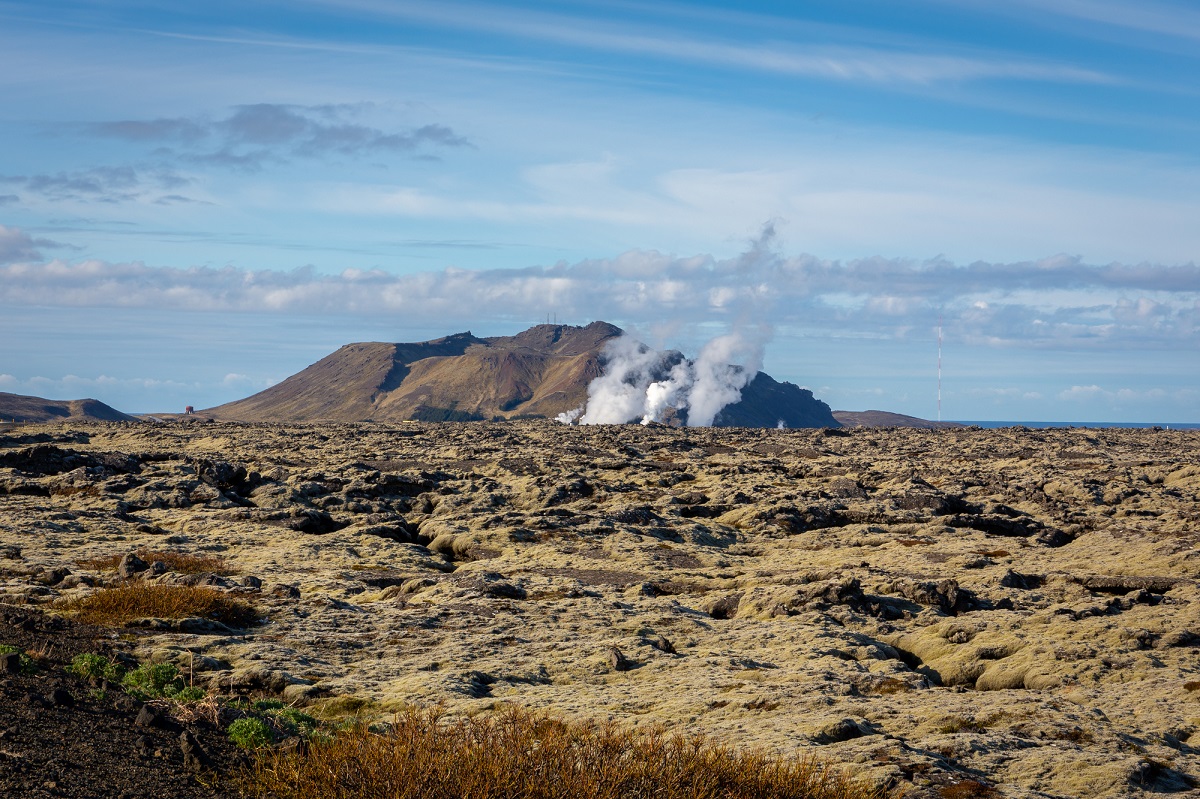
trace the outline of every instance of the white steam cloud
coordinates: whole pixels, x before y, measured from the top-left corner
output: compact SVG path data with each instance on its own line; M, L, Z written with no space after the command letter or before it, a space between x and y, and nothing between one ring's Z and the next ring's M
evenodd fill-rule
M709 340L695 360L685 359L679 352L655 350L627 335L610 341L603 352L604 372L589 385L587 404L583 410L561 415L559 420L569 423L577 418L581 424L621 424L640 420L644 424L686 420L688 426L711 426L722 409L740 400L742 390L756 375L761 365L765 337L752 337L739 330Z
M774 252L775 226L769 222L750 246L735 262L735 269L744 284L754 288L744 296L729 294L716 304L735 315L732 331L708 340L694 360L685 359L678 351L658 351L627 335L609 342L603 353L603 373L589 384L585 408L560 416L560 421L587 424L621 424L639 420L644 424L685 421L690 426L712 426L723 408L740 401L742 389L755 377L761 367L766 343L771 335L771 328L763 321L773 293L772 279L778 270L778 257Z

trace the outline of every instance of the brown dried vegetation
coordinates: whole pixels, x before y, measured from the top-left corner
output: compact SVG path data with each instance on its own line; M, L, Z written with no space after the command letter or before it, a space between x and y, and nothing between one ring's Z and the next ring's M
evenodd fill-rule
M162 561L169 570L181 574L209 573L225 576L237 573L221 556L192 554L175 551L139 549L134 553L147 563ZM98 557L76 560L77 565L94 570L116 570L125 554L121 553Z
M271 751L262 755L244 778L246 792L281 799L416 799L448 799L469 796L475 799L539 799L551 797L598 799L635 796L666 799L859 799L880 794L813 760L776 758L758 753L742 753L699 736L666 736L657 732L624 731L611 724L570 724L514 709L493 717L444 722L435 711L408 711L382 735L360 726L302 752Z
M942 799L991 799L1000 795L993 787L975 780L968 779L949 785L941 786L938 792Z
M204 618L235 627L246 627L258 620L258 612L250 605L211 588L134 582L129 582L113 588L102 589L86 596L66 600L57 604L58 609L74 616L85 623L105 625L120 625L136 619L147 618L179 619L184 618Z

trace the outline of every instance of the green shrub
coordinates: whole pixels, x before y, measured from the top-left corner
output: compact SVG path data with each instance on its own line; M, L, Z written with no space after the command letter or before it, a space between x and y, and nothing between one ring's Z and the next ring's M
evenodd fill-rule
M165 662L164 664L143 664L125 675L122 684L130 695L143 701L151 699L168 699L181 702L194 702L205 698L208 692L197 686L186 686L177 666Z
M286 707L270 713L270 716L281 733L288 736L295 735L305 738L311 737L320 724L315 718L293 707Z
M127 673L121 683L129 694L140 700L171 698L185 688L184 683L177 667L171 664L144 664Z
M262 699L254 702L252 706L253 711L258 712L266 712L274 710L279 710L285 708L285 703L276 699Z
M12 645L4 644L0 644L0 654L19 653L19 670L21 674L27 676L35 674L37 670L37 666L33 659L22 649Z
M255 717L244 717L234 721L228 726L227 734L230 740L239 747L247 749L255 749L267 746L273 740L270 728L263 719Z
M168 698L178 702L196 702L202 700L207 696L207 692L202 688L198 686L187 686L174 693L168 694Z
M95 653L81 653L73 658L71 664L67 667L67 671L86 679L92 680L97 682L105 680L112 682L119 682L125 677L125 669L115 661Z

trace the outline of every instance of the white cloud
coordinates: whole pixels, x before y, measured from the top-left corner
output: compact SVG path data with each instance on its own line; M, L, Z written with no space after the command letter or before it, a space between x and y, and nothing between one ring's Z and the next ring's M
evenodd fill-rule
M204 267L174 268L90 260L21 261L0 266L0 304L63 307L165 308L196 311L265 311L284 314L403 314L410 319L468 325L481 319L538 319L549 313L573 320L600 318L648 323L666 320L687 323L754 320L846 336L896 338L927 335L941 314L948 340L994 346L1137 349L1190 347L1200 329L1200 268L1194 265L1124 264L1091 265L1071 256L1019 263L977 263L961 266L939 259L924 262L877 258L839 261L758 251L726 260L703 254L679 258L650 251L630 251L614 258L514 269L473 270L451 269L398 275L378 270L349 269L339 274L323 274L310 267L287 272ZM3 229L12 241L26 241L18 229Z
M119 378L102 374L92 377L69 374L59 377L51 377L36 375L22 378L9 374L0 374L0 387L11 393L24 393L52 398L77 399L94 392L124 389L157 390L167 388L186 388L194 385L177 381L143 377Z
M24 231L18 228L0 225L0 264L24 261L36 260L42 257L38 248L49 245L54 246L53 242L37 241Z
M1100 23L1130 30L1171 37L1200 40L1200 14L1194 7L1143 0L1132 2L1125 0L1014 0L1013 4L1030 7L1040 16L1049 13Z
M413 19L460 29L477 30L621 54L628 54L708 66L713 64L765 73L851 82L926 84L1000 78L1078 83L1110 82L1112 78L1093 70L1024 57L1008 57L991 54L973 56L844 45L837 47L825 44L830 31L806 44L781 44L776 35L764 42L758 34L743 42L684 35L682 24L664 28L650 26L614 25L600 17L591 19L475 4L440 2L381 3L376 0L341 0L338 8L354 7L385 15ZM752 21L765 27L779 22L764 16ZM727 37L734 31L725 27Z
M1087 403L1099 402L1116 407L1141 403L1160 403L1166 399L1180 405L1200 399L1200 390L1187 388L1169 390L1158 387L1109 389L1096 384L1072 386L1058 393L1057 398L1063 401Z

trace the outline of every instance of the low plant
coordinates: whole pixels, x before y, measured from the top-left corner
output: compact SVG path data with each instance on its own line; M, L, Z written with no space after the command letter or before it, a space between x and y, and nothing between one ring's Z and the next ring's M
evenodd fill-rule
M189 685L178 691L169 697L174 701L184 703L189 703L198 702L205 699L208 695L206 690L198 686L193 685Z
M941 799L993 799L999 795L994 788L984 783L969 778L956 783L939 787L938 792Z
M329 799L351 795L364 799L459 799L537 799L568 796L574 799L612 799L629 796L681 799L863 799L882 795L811 759L779 758L756 752L740 752L705 737L622 730L612 723L568 723L513 709L492 717L444 721L437 711L408 710L380 734L361 723L324 741L316 740L303 751L263 750L244 778L244 787L250 794L288 799Z
M102 589L86 596L59 601L56 607L86 623L116 625L142 618L159 618L174 619L198 617L220 622L233 627L249 626L258 620L258 613L253 606L213 588L136 582L130 582L111 588Z
M216 555L200 555L168 550L158 550L140 549L133 553L149 564L159 560L167 566L168 570L182 574L211 573L223 576L234 574L238 571L228 564L224 558ZM77 564L85 568L100 570L116 570L126 553L119 553L103 556L76 560Z
M228 706L245 714L250 718L256 718L266 723L273 739L292 737L310 738L320 730L327 732L336 728L295 707L287 705L279 699L268 698L251 701L244 699L233 700Z
M913 687L906 681L893 677L884 677L870 689L869 693L873 693L883 695L889 695L899 693L912 691Z
M143 701L158 699L166 699L178 702L194 702L205 698L207 694L201 687L186 685L178 668L171 663L143 664L128 672L122 680L122 685L131 696Z
M5 644L0 644L0 654L8 654L15 653L19 655L19 673L26 676L32 675L37 672L37 664L31 656L21 648L13 645Z
M985 730L984 726L975 720L960 716L953 715L943 718L936 728L938 732L948 734L963 732L972 732L979 733Z
M231 722L227 730L228 737L237 746L247 749L257 749L268 746L272 740L271 728L263 719L253 716L247 716Z
M142 664L125 675L122 684L130 695L142 700L168 698L184 688L185 684L177 667L171 664Z
M75 656L67 667L67 671L94 682L108 681L113 682L121 682L125 676L125 670L123 666L114 660L96 653L82 653Z
M302 738L310 738L317 730L319 726L318 720L312 716L294 707L284 707L270 713L270 717L283 735L298 736Z

